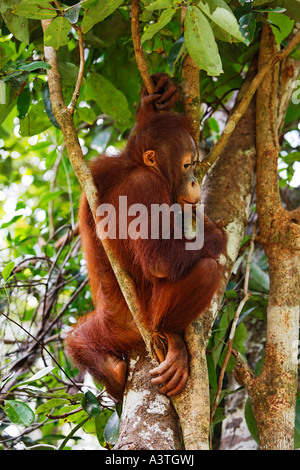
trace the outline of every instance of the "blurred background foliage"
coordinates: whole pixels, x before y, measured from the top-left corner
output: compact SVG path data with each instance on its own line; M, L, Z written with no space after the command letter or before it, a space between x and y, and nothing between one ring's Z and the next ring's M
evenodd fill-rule
M75 24L84 26L85 74L75 115L75 121L84 155L89 160L105 150L112 155L122 149L133 125L142 84L135 61L130 25L131 2L86 0L78 3L74 1L2 0L0 4L0 126L0 267L1 401L1 449L42 448L63 449L112 447L117 439L120 409L105 395L105 390L74 368L66 356L63 345L64 336L79 316L91 310L92 306L78 232L77 215L80 198L80 189L66 154L60 130L52 113L43 54L44 42L57 48L64 96L67 103L71 100L78 73L78 39ZM201 148L204 155L219 137L251 60L258 50L260 29L264 20L271 24L278 43L285 44L295 22L300 20L300 4L291 0L283 0L279 2L234 0L226 3L220 0L190 2L166 0L142 0L140 16L143 46L151 73L164 72L171 74L180 87L182 62L187 50L198 60L199 38L183 36L181 29L181 8L189 4L189 10L205 17L210 29L202 39L207 46L216 48L223 71L213 75L207 63L201 64L200 81L202 106L201 127ZM255 217L255 206L225 297L222 309L214 327L208 350L208 361L212 400L217 389L218 375L224 359L225 346L232 319L240 299L250 235ZM280 190L284 204L291 209L299 205L300 144L298 123L300 112L296 83L295 93L289 107L281 137L282 145L279 162ZM264 255L256 245L251 267L250 289L253 293L243 310L236 333L233 348L247 355L245 344L252 322L258 322L264 331L269 287L268 268ZM207 5L230 10L229 25L235 27L235 37L228 33L228 25L204 12ZM222 431L223 401L217 410L212 428L213 443L216 447ZM40 22L45 12L56 20L54 30L44 39ZM245 406L246 421L253 437L257 438L251 407ZM229 361L226 372L231 372L234 363ZM230 393L224 383L223 397ZM293 57L298 60L300 52L294 50ZM102 13L108 4L113 5L112 9ZM297 426L296 446L300 445Z

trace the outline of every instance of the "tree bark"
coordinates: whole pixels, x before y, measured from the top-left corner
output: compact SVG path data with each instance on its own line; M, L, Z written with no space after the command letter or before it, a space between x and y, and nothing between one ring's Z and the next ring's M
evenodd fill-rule
M123 407L119 436L118 440L113 450L175 450L181 448L181 430L176 412L169 398L161 394L157 393L157 387L152 385L149 379L150 375L149 372L154 366L153 362L149 356L140 356L133 351L128 362L128 379L124 394ZM145 387L145 376L147 379L148 385Z

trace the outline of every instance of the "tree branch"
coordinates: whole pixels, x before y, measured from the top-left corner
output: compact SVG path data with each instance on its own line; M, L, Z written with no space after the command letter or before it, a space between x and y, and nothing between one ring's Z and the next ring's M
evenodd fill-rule
M213 165L227 144L237 124L245 112L254 94L266 75L275 64L283 60L290 54L300 41L300 31L299 29L284 49L276 53L264 65L250 84L248 90L239 104L228 120L228 121L222 134L210 153L205 160L201 163L201 167L203 175L204 176L212 165Z
M191 126L194 139L197 146L199 148L200 128L200 90L199 73L199 69L192 59L188 53L183 61L182 70L182 76L184 80L181 87L183 94L183 101L184 111L189 120Z
M145 86L149 94L153 94L154 90L154 84L145 59L143 51L141 45L140 31L139 20L139 0L132 0L131 25L133 43L136 60L139 71L142 78Z
M182 76L184 80L181 87L183 95L183 103L184 111L189 120L196 145L199 147L200 131L200 91L199 68L192 59L189 53L187 53L184 59L182 67ZM184 23L187 9L184 5L181 9L181 29L184 30Z
M79 97L81 85L82 83L84 72L84 53L83 36L82 29L76 25L72 25L76 30L78 34L79 44L79 53L80 57L79 70L77 80L72 98L72 99L68 107L71 113L72 114L73 114Z

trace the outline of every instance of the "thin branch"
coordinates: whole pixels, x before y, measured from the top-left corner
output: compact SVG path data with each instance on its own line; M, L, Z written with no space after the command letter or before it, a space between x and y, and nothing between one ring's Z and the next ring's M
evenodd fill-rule
M55 358L48 349L44 345L41 341L34 336L27 330L21 325L17 322L4 313L5 312L0 311L1 316L2 315L8 320L17 326L21 329L37 343L42 349L46 351L53 361L58 367L65 375L72 384L80 391L82 391L81 390L68 374L65 371L57 361Z
M58 10L61 11L61 7L58 2L57 0L54 0L54 2Z
M251 296L251 292L248 292L243 298L239 305L234 317L227 345L227 352L220 372L217 391L212 408L211 415L211 423L212 423L215 412L218 405L222 389L223 382L226 369L228 362L232 352L232 347L238 320L241 312L245 304Z
M64 143L59 151L59 152L52 169L53 173L53 176L50 182L50 193L53 193L55 188L57 174L62 157L62 155L65 147ZM54 201L52 200L54 199L50 200L48 206L49 228L49 236L51 239L54 235L55 231L54 219L53 214Z
M141 45L140 29L139 22L139 0L133 0L132 2L131 23L131 27L133 43L136 60L139 71L142 78L145 86L149 94L153 94L154 90L154 84L150 73L148 69L147 65Z
M47 418L50 419L54 420L59 419L64 419L68 418L68 416L75 414L83 410L82 406L79 406L79 407L71 411L60 415L56 415L46 414Z
M188 53L183 61L182 70L182 76L184 80L181 87L183 95L183 103L185 115L188 117L192 130L193 136L197 147L199 147L200 131L200 96L199 73L199 68L192 59Z
M278 52L261 68L256 76L250 84L246 93L229 119L221 136L206 159L201 164L201 170L204 176L215 162L227 144L232 134L241 118L244 114L254 94L266 75L275 64L284 59L290 54L300 41L300 30L298 30L285 48Z
M188 117L191 127L193 135L197 148L199 147L200 133L200 91L199 68L192 59L189 53L187 53L182 64L182 72L183 82L181 87L183 95L183 100L184 114ZM187 10L187 6L181 7L181 31L184 32L184 23Z
M73 94L72 99L68 107L69 111L70 109L71 114L73 114L75 109L78 98L79 98L80 90L83 78L84 72L84 53L83 36L82 29L76 25L73 25L78 34L79 44L79 53L80 57L79 70L76 85Z
M86 278L76 290L76 292L72 295L68 301L57 315L49 324L45 329L39 339L42 340L46 335L54 326L63 315L68 308L72 303L81 291L86 285L88 283L88 279Z
M249 252L248 253L247 259L245 273L244 286L243 293L245 297L248 293L248 288L250 273L250 264L252 256L254 249L254 243L256 235L256 231L257 227L256 223L255 223L253 228L250 240Z
M85 418L73 428L69 434L68 434L60 445L58 449L59 450L63 450L66 444L81 427L90 419L90 416L89 416Z

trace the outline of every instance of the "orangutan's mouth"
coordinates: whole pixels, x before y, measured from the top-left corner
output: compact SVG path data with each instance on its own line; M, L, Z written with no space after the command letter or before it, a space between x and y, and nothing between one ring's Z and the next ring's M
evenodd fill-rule
M181 203L186 204L192 205L194 209L199 203L199 200L192 202L194 201L188 201L182 198L180 201Z

